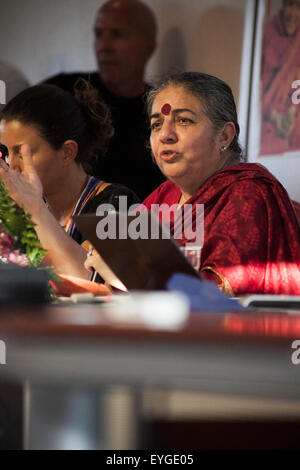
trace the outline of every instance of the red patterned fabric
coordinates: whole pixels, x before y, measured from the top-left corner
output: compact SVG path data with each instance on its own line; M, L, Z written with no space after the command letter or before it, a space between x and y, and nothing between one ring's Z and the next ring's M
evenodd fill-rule
M205 277L212 278L220 284L222 279L229 284L236 295L248 293L300 294L300 228L293 208L287 193L280 183L261 165L243 163L231 167L214 175L206 181L193 197L185 203L192 204L192 211L195 216L197 204L204 204L205 221L204 234L204 243L201 255L201 270ZM143 203L149 211L153 204L175 204L179 202L181 191L174 183L168 181L155 190ZM173 235L175 228L172 222L170 231Z

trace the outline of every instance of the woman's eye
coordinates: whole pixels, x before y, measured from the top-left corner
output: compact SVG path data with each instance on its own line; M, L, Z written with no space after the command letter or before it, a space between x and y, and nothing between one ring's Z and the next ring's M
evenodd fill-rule
M160 128L161 126L161 122L158 121L151 124L151 131L154 131Z
M179 117L181 118L178 118L178 122L184 124L189 124L193 122L191 119L183 117Z

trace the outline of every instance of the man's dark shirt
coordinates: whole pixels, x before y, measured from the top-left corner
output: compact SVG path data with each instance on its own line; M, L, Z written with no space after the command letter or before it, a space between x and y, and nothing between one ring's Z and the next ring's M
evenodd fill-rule
M115 133L111 140L108 150L105 156L99 158L93 169L93 176L103 179L109 182L119 183L126 186L131 189L143 200L157 187L166 180L156 165L152 160L149 145L149 124L145 108L145 94L130 99L116 96L109 92L101 81L98 72L91 73L62 73L46 80L44 83L54 84L68 91L73 92L75 82L80 76L90 81L94 88L98 89L103 99L111 110L112 117Z

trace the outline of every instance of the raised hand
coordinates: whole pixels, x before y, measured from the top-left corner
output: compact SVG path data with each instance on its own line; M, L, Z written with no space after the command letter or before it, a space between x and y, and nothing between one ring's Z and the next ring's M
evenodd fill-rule
M41 204L43 200L43 188L33 163L31 150L29 145L23 144L21 148L21 154L23 161L23 170L20 172L12 169L0 158L0 176L8 190L10 195L19 206L24 206L24 209L34 217L40 209Z
M86 270L92 272L93 269L98 272L105 281L107 285L115 287L120 290L127 291L127 290L123 283L116 276L113 272L104 261L100 255L96 250L93 249L88 252L86 260L84 264Z

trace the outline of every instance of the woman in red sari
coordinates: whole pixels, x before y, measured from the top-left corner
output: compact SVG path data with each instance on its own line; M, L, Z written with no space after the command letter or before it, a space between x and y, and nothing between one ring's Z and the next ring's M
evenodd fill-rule
M215 77L200 73L184 73L168 77L149 93L148 107L151 124L151 148L156 162L168 180L156 189L143 203L147 211L164 205L171 206L178 203L178 213L184 213L186 206L190 209L187 213L193 229L202 226L196 219L198 204L204 204L204 242L201 254L201 271L203 276L214 281L228 294L237 295L248 293L300 294L300 228L293 208L287 193L278 181L263 167L257 164L242 163L241 149L238 142L239 128L233 95L228 85ZM179 244L186 244L185 233L178 237L177 217L170 225L172 234ZM94 266L101 269L91 257L86 263L86 267ZM165 217L160 211L160 216L163 222Z
M241 151L238 141L239 130L235 105L231 90L225 83L215 77L199 73L182 73L163 80L149 95L148 105L151 122L151 147L156 162L169 181L163 184L143 202L149 211L153 204L178 204L183 212L185 205L190 204L195 217L197 204L204 204L204 243L201 255L201 271L205 277L215 280L224 291L235 295L250 292L300 294L300 228L293 208L287 193L278 181L263 167L257 164L242 163ZM171 228L175 234L176 221Z

